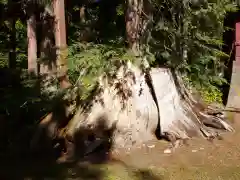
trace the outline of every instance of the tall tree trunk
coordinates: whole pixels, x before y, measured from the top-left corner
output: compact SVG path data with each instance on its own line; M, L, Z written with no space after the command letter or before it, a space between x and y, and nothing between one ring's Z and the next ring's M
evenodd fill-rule
M79 10L80 20L81 23L85 23L86 21L85 8L85 7L86 6L82 5Z
M140 37L141 20L140 17L143 10L143 0L128 0L127 2L126 21L126 36L128 44L130 49L132 49L135 54L135 55L139 55Z
M41 60L39 64L40 64L40 73L42 81L41 80L42 91L48 93L55 93L57 90L57 84L53 83L56 78L57 69L56 54L56 50L54 40L54 28L55 20L54 15L52 9L52 7L48 6L46 6L44 11L41 15L41 27L39 27L39 37L41 37L39 40L40 44L39 53ZM40 122L31 143L31 148L36 149L41 148L39 145L39 140L44 136L48 136L50 140L52 138L53 138L56 132L57 128L57 121L55 117L55 114L57 111L53 111L55 112L51 112L44 117ZM61 112L62 112L62 110L58 111Z
M60 87L64 89L70 87L71 85L69 82L67 75L67 51L66 34L65 13L64 4L64 0L54 0L53 5L54 12L55 18L53 25L54 23L55 46L56 54L54 66L56 67L57 76L60 82ZM55 107L57 110L50 113L44 118L41 121L38 129L32 140L31 144L32 148L35 148L41 135L42 135L44 130L46 130L48 135L50 138L54 138L57 128L59 128L61 122L66 121L66 119L68 119L69 114L67 109L65 109L65 105L63 104L58 104L59 107ZM43 46L46 51L46 43L50 41L49 36L45 35L45 40L44 38L42 47ZM68 151L72 151L70 150L68 149ZM52 32L51 30L49 33ZM44 27L43 30L44 32ZM61 107L60 109L58 108Z
M68 79L67 74L67 50L66 35L66 31L65 12L65 4L64 0L54 0L54 5L55 25L55 40L57 55L57 63L58 75L60 82L60 87L62 88L66 88L70 86L71 86Z
M57 69L56 60L56 49L54 43L54 17L53 17L45 11L45 13L41 22L42 25L41 30L41 36L40 55L41 59L40 64L40 73L42 77L42 85L45 92L52 92L54 93L57 89L57 85L53 83L55 78L56 78Z
M151 5L149 1L147 0L128 0L127 3L127 9L125 14L126 28L126 38L128 43L128 47L134 52L136 56L140 56L143 54L139 51L142 51L143 49L142 45L148 43L148 38L150 30L148 28L148 32L147 29L149 24L152 23Z
M157 109L158 117L158 121L157 119L158 124L156 128L155 132L154 132L157 138L161 138L162 134L160 126L160 110L157 97L154 86L153 85L153 81L150 73L151 69L149 68L149 64L143 52L144 50L142 47L143 44L147 43L145 36L146 36L146 31L147 25L149 22L150 13L149 15L150 9L149 2L146 0L145 2L142 0L128 0L126 15L126 34L129 47L138 59L138 62L141 67L143 67L142 69L144 73L144 77L152 96Z
M27 21L27 27L28 45L28 69L29 73L34 73L36 76L38 73L37 56L37 45L36 28L36 17L34 13L29 17L29 19Z

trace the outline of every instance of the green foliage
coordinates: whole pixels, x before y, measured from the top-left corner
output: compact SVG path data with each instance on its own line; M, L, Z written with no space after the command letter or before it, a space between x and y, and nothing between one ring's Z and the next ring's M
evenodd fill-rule
M16 54L17 52L16 60L20 67L25 68L27 68L27 48L28 44L27 35L27 29L26 24L25 24L19 20L17 20L16 23L15 28L16 26L16 46Z
M27 38L26 25L18 19L15 26L16 28L16 60L18 65L22 68L27 68ZM10 32L11 28L9 25L8 21L4 21L0 26L2 29L2 31L0 31L0 67L7 67L8 63L8 57L9 45L8 32Z
M200 83L197 84L196 82L198 82L197 80L193 81L188 77L184 77L184 82L189 86L195 89L199 93L202 98L204 102L208 104L213 103L213 102L222 104L222 98L223 94L219 89L217 86L213 85L215 83L209 83L208 87L205 83L205 85L202 85L203 83L200 84ZM224 81L226 80L221 80Z
M149 63L153 65L159 63L171 67L180 72L191 81L191 85L200 91L206 101L220 101L221 94L218 87L227 82L219 75L223 69L224 62L220 60L229 56L220 50L223 46L222 35L224 31L223 21L227 12L233 12L237 10L236 4L230 0L210 0L206 1L190 0L168 0L164 1L156 0L152 0L151 4L153 8L152 26L146 30L150 31L151 37L146 44L142 44L142 47L145 47L143 54L148 57ZM69 72L72 82L79 78L79 74L83 74L81 80L85 87L91 87L90 83L94 86L97 77L104 72L111 70L115 71L115 66L112 60L109 60L108 53L119 58L115 58L120 61L123 52L119 53L119 48L124 49L123 43L115 48L115 45L108 45L109 38L111 39L113 35L122 40L125 37L119 35L116 28L106 29L102 28L109 33L106 41L100 41L105 43L101 45L93 41L85 45L79 43L71 42L69 60ZM97 39L96 37L98 33L93 27L97 24L100 14L106 9L101 9L101 6L97 6L96 8L88 9L89 15L87 20L84 25L77 26L77 24L72 22L71 27L73 33L70 39L79 39L77 34L81 34L88 26L88 31L92 33L93 39ZM116 6L116 15L120 17L124 15L124 4L121 3ZM110 27L115 27L116 20L105 23ZM122 24L123 28L126 25Z
M214 92L220 90L216 90L216 86L226 82L225 80L218 75L222 70L224 68L221 60L229 56L220 50L223 45L222 37L224 30L223 22L226 13L230 11L233 12L237 10L236 4L229 0L193 1L185 0L187 1L177 0L167 0L161 3L157 0L153 2L155 10L153 18L154 20L154 25L152 33L151 50L156 56L157 60L160 64L164 64L173 68L183 73L183 75L187 75L193 85L198 89L202 89L204 92L203 94ZM216 100L220 98L212 98Z
M2 4L6 5L8 2L8 0L0 0L0 4Z
M72 83L77 83L81 82L82 90L84 92L84 96L88 96L88 93L95 88L100 76L105 75L111 77L115 75L118 69L121 65L125 64L127 60L134 61L134 56L123 47L116 44L109 44L109 45L89 43L85 44L79 43L73 43L69 48L68 64L69 70L69 76Z
M121 4L117 6L116 11L118 16L120 16L124 15L124 8L122 4Z
M214 102L219 103L221 104L222 102L222 95L223 95L221 91L216 87L214 86L209 87L211 88L202 87L204 88L197 90L199 91L201 96L206 103L209 104Z
M8 63L8 58L6 54L2 53L0 53L0 68L2 68L7 67Z

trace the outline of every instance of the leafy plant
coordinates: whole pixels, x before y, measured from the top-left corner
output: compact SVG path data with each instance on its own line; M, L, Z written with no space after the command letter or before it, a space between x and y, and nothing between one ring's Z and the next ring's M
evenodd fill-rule
M98 44L90 43L84 44L76 42L69 47L68 65L69 69L69 76L72 83L80 83L82 88L85 93L91 92L91 90L95 87L100 76L106 75L106 76L110 77L115 75L118 69L123 64L130 60L134 61L134 57L124 48L115 44L106 45L102 44Z
M237 11L237 5L230 0L225 0L221 1L217 0L201 1L197 1L167 0L161 3L157 0L153 4L155 10L153 15L154 23L152 34L152 39L150 44L151 50L155 55L158 63L166 65L182 72L182 74L187 76L193 86L200 90L207 101L214 100L219 100L220 92L216 87L226 82L223 78L218 75L222 70L224 68L221 59L229 56L220 50L223 45L222 36L225 28L223 24L225 16L227 12L233 12ZM209 97L212 92L212 95L219 94L214 98Z

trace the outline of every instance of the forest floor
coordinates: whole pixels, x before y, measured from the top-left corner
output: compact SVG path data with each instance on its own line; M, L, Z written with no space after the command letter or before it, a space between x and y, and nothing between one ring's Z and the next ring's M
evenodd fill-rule
M30 180L52 179L61 180L130 180L240 180L240 114L235 117L235 122L233 122L236 132L232 133L227 133L223 135L223 140L215 140L211 142L198 138L190 140L189 145L180 147L170 154L164 154L163 151L168 145L166 142L158 141L149 142L141 148L133 150L131 153L124 152L120 152L109 159L96 163L85 162L81 161L74 163L63 164L51 163L46 164L42 163L32 162L32 164L22 161L23 162L17 161L13 162L9 160L8 162L2 163L0 170L0 179L3 180L14 179L19 180L23 179ZM98 154L98 158L102 155Z

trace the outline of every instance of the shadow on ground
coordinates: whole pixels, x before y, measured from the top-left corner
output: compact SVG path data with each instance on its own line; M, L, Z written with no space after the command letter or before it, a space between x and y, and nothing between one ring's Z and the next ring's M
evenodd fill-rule
M1 79L0 79L2 98L1 96L0 117L0 138L1 142L0 147L0 180L43 180L47 179L58 180L72 179L81 180L122 179L127 180L122 174L129 174L128 179L132 179L141 180L145 179L152 180L160 180L156 177L149 170L141 170L130 167L111 157L112 141L112 137L114 129L106 129L103 117L99 118L99 126L91 132L88 130L80 129L77 134L72 138L72 148L74 155L72 161L65 161L61 162L57 161L62 152L54 148L57 143L67 144L63 139L51 139L43 129L41 140L37 141L38 147L40 147L36 153L30 150L30 143L36 131L36 123L44 113L48 112L46 105L50 106L55 103L39 101L32 103L28 103L34 99L39 98L39 88L35 77L28 77L22 80L19 73L13 74L13 72L7 69L0 69ZM83 142L86 139L94 141L97 137L96 131L105 136L105 141L92 152L84 154L86 148ZM57 124L56 129L65 124L63 119L66 119L61 108L52 111L53 124ZM32 81L33 87L25 86L22 82L27 80ZM114 168L110 171L112 163L120 165L123 169ZM39 113L43 106L46 110L43 113ZM61 106L62 101L57 101ZM117 175L118 178L113 178ZM114 171L115 175L111 173Z
M1 161L0 162L0 179L3 180L13 179L20 180L43 180L47 179L56 180L68 180L72 179L77 180L114 180L118 179L131 180L161 180L160 176L156 176L152 171L144 169L139 169L128 165L121 161L114 158L111 153L112 145L112 133L108 131L106 138L109 141L106 141L89 153L85 154L76 152L86 148L79 137L74 139L73 142L75 144L72 148L74 153L69 160L59 161L59 155L53 148L49 151L43 148L43 150L32 153L26 151L24 152L20 150L19 153L4 155L0 157ZM82 131L84 132L79 133L82 137L86 130ZM81 148L78 144L82 144ZM105 128L102 126L103 130ZM40 144L43 146L45 144Z
M56 180L113 180L119 179L130 180L162 180L164 179L160 176L155 175L152 171L144 169L138 169L127 165L118 160L114 160L109 157L105 157L105 162L99 162L94 161L96 155L98 160L100 155L97 151L95 154L89 155L91 156L73 163L56 163L56 161L50 158L45 157L44 159L40 160L36 157L27 159L22 158L10 159L6 159L5 161L1 161L0 179L5 180L9 179L24 180L43 180L47 179Z

